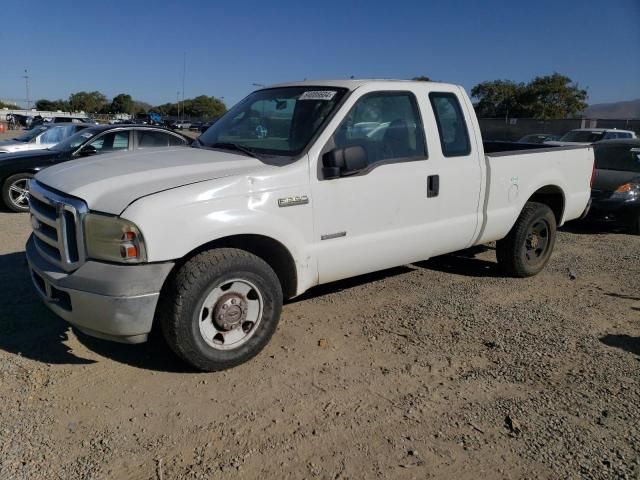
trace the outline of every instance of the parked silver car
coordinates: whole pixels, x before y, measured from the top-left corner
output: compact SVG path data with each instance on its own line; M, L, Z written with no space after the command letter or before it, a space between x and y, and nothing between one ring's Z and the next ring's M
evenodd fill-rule
M78 123L66 123L62 124L52 123L46 123L25 132L21 135L10 140L0 142L0 158L2 153L7 153L23 151L47 149L91 125Z

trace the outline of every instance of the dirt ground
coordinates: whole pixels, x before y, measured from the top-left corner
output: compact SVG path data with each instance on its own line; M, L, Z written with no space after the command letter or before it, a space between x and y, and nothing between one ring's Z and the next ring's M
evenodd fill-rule
M286 305L278 331L266 349L253 361L224 373L197 374L178 361L160 340L134 347L95 340L75 332L41 305L31 286L23 253L30 226L27 214L0 213L0 479L105 479L244 478L393 479L640 478L640 237L613 231L571 227L561 232L549 267L532 279L503 278L497 269L491 245L321 287Z

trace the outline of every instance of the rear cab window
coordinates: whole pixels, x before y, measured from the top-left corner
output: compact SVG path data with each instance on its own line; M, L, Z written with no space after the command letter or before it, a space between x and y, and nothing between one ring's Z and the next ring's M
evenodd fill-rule
M467 156L471 153L470 140L467 125L458 98L454 93L446 92L431 92L429 95L430 102L435 116L443 155L446 157Z

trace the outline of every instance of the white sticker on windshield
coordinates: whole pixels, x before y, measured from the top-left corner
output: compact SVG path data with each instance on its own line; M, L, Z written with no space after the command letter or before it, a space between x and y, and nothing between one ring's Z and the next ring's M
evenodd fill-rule
M297 100L323 100L327 101L332 100L336 93L336 91L305 91Z

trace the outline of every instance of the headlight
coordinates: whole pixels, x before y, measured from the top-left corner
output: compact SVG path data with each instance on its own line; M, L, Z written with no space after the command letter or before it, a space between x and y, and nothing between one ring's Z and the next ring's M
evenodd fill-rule
M146 261L146 251L142 235L137 226L131 222L118 217L98 214L87 214L84 219L84 231L87 256L93 259L124 263L140 263Z
M640 196L640 183L630 182L620 186L616 189L612 195L612 198L625 198L631 200L635 199L636 197Z

